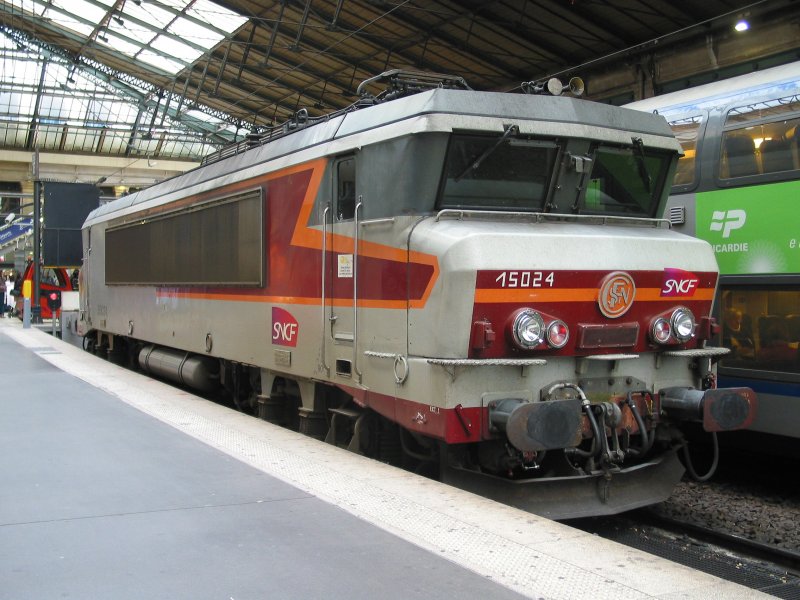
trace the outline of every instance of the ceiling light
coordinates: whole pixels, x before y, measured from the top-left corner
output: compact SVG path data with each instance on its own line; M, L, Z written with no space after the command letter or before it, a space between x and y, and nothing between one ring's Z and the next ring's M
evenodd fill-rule
M749 24L745 19L741 19L736 22L736 23L734 27L735 31L739 32L743 32L748 30L749 28Z

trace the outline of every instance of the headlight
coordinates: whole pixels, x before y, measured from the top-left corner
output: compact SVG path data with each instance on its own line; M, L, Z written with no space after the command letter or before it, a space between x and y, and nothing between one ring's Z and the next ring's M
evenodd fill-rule
M566 324L560 320L555 320L548 325L547 330L547 341L550 346L557 349L563 348L567 344L569 337L569 330Z
M687 341L693 337L695 326L695 322L693 314L689 309L681 307L677 309L672 313L671 322L674 336L682 343Z
M666 344L669 342L672 332L672 328L668 320L663 317L659 317L652 322L650 334L654 342L661 344Z
M544 322L539 313L531 309L524 309L518 313L513 322L512 327L512 335L515 343L522 349L532 349L541 343L544 330Z

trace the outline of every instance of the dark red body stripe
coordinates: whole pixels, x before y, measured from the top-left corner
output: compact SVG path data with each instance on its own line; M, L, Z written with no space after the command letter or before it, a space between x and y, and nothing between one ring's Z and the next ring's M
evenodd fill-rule
M467 407L460 409L460 417L454 409L447 409L382 394L368 390L340 385L339 387L352 396L359 405L372 409L403 427L446 442L450 444L478 442L487 434L483 429L488 409L480 407Z

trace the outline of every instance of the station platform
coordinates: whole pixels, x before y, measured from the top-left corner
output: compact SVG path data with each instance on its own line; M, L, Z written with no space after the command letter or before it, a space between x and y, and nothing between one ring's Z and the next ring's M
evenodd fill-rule
M18 320L0 319L0 570L0 600L59 598L96 599L355 599L477 598L486 599L729 599L767 597L755 591L442 484L364 458L229 409L108 363L34 328L24 329Z

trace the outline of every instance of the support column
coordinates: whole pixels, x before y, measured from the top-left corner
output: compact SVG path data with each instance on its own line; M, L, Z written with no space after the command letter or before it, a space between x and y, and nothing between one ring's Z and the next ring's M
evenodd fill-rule
M31 323L36 324L42 323L40 303L40 289L41 251L41 182L39 179L38 165L39 159L37 149L34 153L33 164L34 168L33 219L33 243L34 247L33 266L33 288L31 302Z

